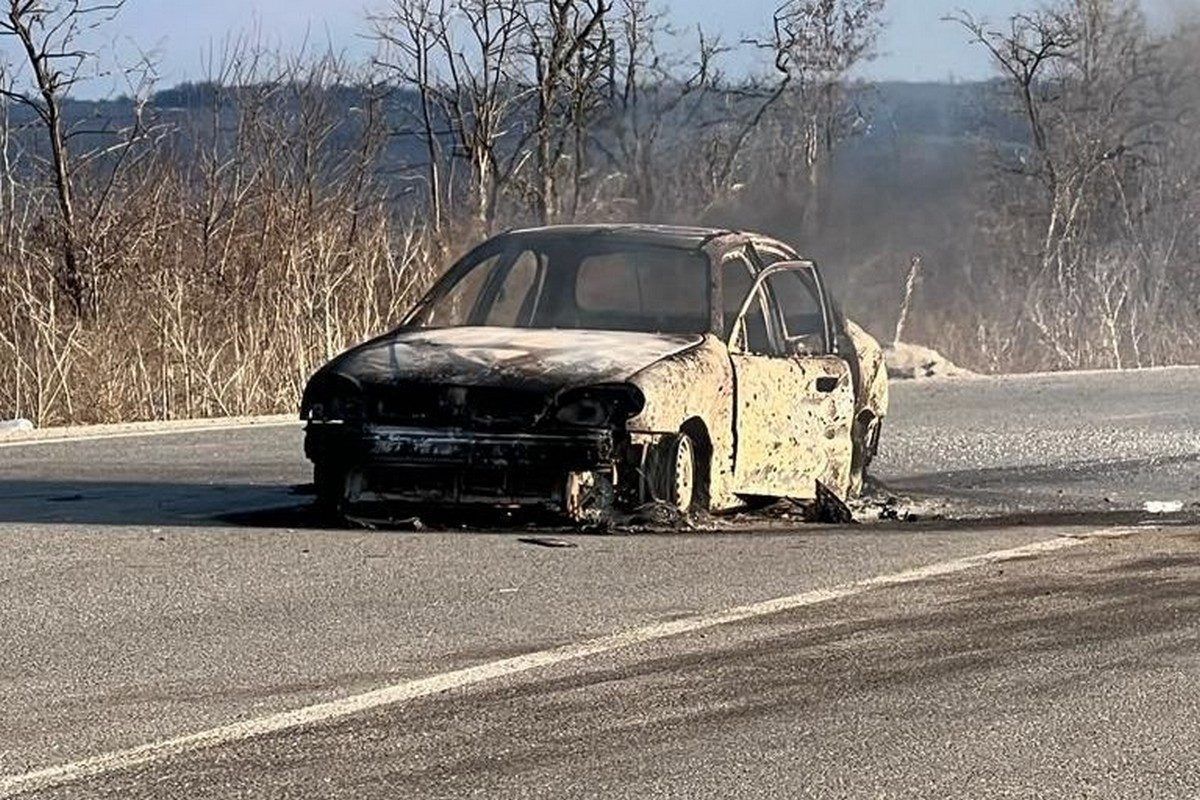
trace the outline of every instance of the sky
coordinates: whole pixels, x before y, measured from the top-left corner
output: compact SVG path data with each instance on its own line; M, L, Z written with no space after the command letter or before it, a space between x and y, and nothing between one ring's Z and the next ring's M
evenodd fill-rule
M138 50L151 53L158 65L159 87L205 77L206 67L231 34L248 33L267 44L292 50L306 43L321 51L328 44L350 56L367 57L372 47L364 36L366 14L387 0L128 0L115 25L108 26L110 41L124 52ZM886 15L889 24L879 47L878 57L864 69L863 77L884 80L925 81L978 79L990 75L990 63L977 46L971 46L964 31L939 19L958 8L996 20L1034 4L1037 0L889 0ZM659 0L680 30L702 24L707 31L720 30L727 41L735 41L767 26L779 0ZM1170 7L1200 7L1200 0L1149 0L1158 16L1168 15ZM0 51L8 58L15 56L11 40L0 41ZM105 86L93 86L89 93L106 94ZM730 69L746 69L748 65L732 63Z

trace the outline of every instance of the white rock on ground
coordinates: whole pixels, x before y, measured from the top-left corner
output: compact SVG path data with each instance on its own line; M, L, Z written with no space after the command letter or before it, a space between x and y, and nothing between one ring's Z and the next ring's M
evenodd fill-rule
M0 419L0 437L11 434L22 433L34 430L35 426L30 420L18 418L9 420Z
M897 343L885 349L885 360L889 377L893 379L924 379L948 377L968 377L976 374L966 369L959 367L936 351L930 348L910 343Z

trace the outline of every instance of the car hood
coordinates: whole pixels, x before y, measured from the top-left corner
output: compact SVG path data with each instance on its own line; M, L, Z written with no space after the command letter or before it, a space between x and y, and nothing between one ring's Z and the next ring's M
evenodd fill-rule
M458 385L552 389L570 386L624 381L656 362L697 345L704 339L702 335L688 335L576 330L547 330L475 327L402 330L355 348L328 365L328 370L350 378L360 385L423 382Z

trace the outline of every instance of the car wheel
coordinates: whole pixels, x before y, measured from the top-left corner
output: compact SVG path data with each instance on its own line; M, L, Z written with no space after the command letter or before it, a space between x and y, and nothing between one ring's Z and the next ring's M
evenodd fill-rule
M342 513L346 492L346 481L347 473L345 469L337 465L318 461L314 466L315 505L319 513L330 516L338 516Z
M852 457L848 496L853 498L861 495L864 487L868 468L875 454L881 425L880 420L869 417L856 419L852 432Z
M683 431L664 440L659 446L654 465L654 479L652 483L655 498L672 506L682 513L687 513L697 506L701 491L697 447L691 436Z

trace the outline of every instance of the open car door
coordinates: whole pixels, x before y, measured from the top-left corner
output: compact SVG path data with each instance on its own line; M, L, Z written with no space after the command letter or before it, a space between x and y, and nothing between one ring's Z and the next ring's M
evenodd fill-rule
M759 271L727 332L735 379L735 492L744 495L814 499L818 480L844 498L849 490L852 451L851 428L854 412L853 382L848 364L836 354L832 325L819 275L809 262L780 262ZM726 264L726 277L739 262L733 260Z

